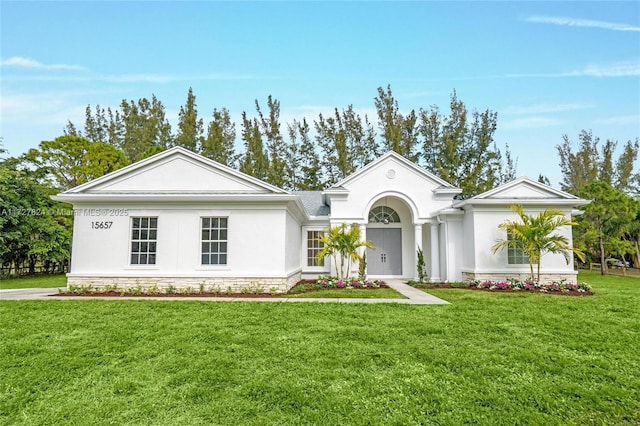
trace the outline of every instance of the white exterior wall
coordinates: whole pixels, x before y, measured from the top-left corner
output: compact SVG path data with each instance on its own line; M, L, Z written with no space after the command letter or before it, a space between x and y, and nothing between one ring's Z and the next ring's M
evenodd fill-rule
M462 269L464 254L464 249L466 242L463 236L463 222L461 216L446 217L446 222L441 226L444 230L446 242L444 244L444 250L446 258L446 266L441 269L443 281L448 282L459 282L463 280Z
M301 228L300 224L291 213L287 211L285 216L286 222L285 228L286 226L285 257L285 268L288 273L297 272L301 271L302 254L300 250L300 246L302 242Z
M474 271L476 266L475 255L476 248L475 221L475 216L469 211L467 211L463 218L462 225L462 271Z
M451 197L440 199L436 197L433 191L438 185L429 181L423 176L390 157L389 161L383 162L344 185L349 191L348 197L332 197L331 202L331 220L343 219L347 221L367 221L369 211L373 204L386 196L390 197L394 196L406 201L412 213L412 223L430 218L433 212L451 205ZM393 178L389 178L390 171L394 171Z
M465 224L469 219L474 223L475 235L475 242L471 259L475 258L475 268L469 268L469 263L465 264L463 271L468 277L472 274L483 279L490 276L494 279L511 277L523 279L531 276L529 264L515 265L508 264L507 250L505 249L493 254L491 248L499 240L507 239L506 233L497 227L506 220L520 220L517 215L504 207L475 207L466 212ZM545 281L566 278L575 280L576 273L574 272L573 257L567 266L564 255L547 253L542 256L541 263L541 280ZM572 231L570 227L561 228L558 233L568 238L572 245ZM533 207L525 207L525 213L535 215L544 210L546 207ZM571 210L564 210L565 214L570 216ZM538 269L534 264L534 275Z
M253 278L257 282L280 283L290 280L289 287L298 281L300 269L299 249L285 250L285 247L300 247L300 227L285 206L268 206L264 207L223 205L212 207L198 206L164 207L125 205L113 206L99 205L83 206L77 205L74 223L74 233L71 269L69 275L69 284L93 282L95 286L112 284L109 279L118 277L134 279L168 278L184 279L231 278L243 278L248 284ZM218 216L228 218L228 244L227 265L201 265L201 217ZM158 217L156 265L130 265L131 217ZM92 222L113 222L109 229L92 229ZM102 211L124 213L128 215L110 216L94 216L89 213ZM87 281L86 276L101 278ZM234 282L238 288L242 287L242 282Z

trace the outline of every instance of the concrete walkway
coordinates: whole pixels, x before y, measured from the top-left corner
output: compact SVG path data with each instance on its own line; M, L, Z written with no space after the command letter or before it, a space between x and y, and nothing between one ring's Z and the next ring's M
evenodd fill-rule
M204 301L227 302L247 301L254 302L312 302L335 303L392 303L417 305L434 304L448 304L448 302L405 284L400 280L385 280L386 284L403 295L406 299L335 298L252 298L230 297L96 297L86 296L78 297L58 296L58 288L42 288L20 289L0 290L0 300L24 300L45 299L70 300L89 299L112 300L153 300L176 301Z

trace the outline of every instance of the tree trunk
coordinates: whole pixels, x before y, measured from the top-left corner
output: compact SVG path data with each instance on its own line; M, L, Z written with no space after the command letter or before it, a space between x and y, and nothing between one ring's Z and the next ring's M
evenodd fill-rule
M601 234L599 238L600 253L601 273L601 275L605 275L607 274L607 270L606 265L604 247L603 237Z
M635 250L636 250L634 262L633 262L635 267L638 268L640 268L640 245L637 239L635 242Z

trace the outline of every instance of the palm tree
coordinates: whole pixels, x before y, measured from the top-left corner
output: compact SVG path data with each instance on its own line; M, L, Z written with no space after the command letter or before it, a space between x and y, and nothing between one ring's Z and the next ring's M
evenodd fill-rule
M349 228L345 222L339 225L331 228L318 239L324 245L323 249L317 254L317 258L320 264L322 264L326 256L331 256L336 266L336 270L339 279L349 278L352 262L358 261L362 261L362 256L357 252L360 247L374 248L373 244L368 241L361 241L361 234L359 226L353 224ZM345 265L346 267L346 275L345 272Z
M575 253L581 261L584 261L584 255L581 251L570 246L567 237L555 233L560 227L577 225L561 211L557 209L547 209L536 216L526 214L521 205L512 205L510 209L519 215L521 222L508 220L498 226L505 231L511 237L506 240L498 240L492 248L493 254L505 248L513 248L521 250L528 256L532 279L534 275L533 265L537 264L537 281L540 282L540 263L543 253L562 253L568 265L570 258L570 254Z

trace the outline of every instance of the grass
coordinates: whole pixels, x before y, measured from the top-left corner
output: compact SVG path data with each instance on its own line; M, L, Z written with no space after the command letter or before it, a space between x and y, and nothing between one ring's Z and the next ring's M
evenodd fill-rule
M364 298L368 299L373 298L400 299L406 298L396 291L390 288L377 288L375 289L325 289L304 293L287 295L284 297L293 298Z
M53 424L247 425L260 424L384 424L397 425L438 424L637 425L640 418L640 317L640 280L634 279L581 274L581 278L594 286L595 297L567 297L520 293L498 294L486 292L436 289L429 292L450 301L450 305L282 303L70 300L32 301L0 301L0 423L28 425Z
M5 279L0 279L0 289L38 288L66 287L67 283L66 275L62 274L60 275L48 275L29 277L25 277Z

